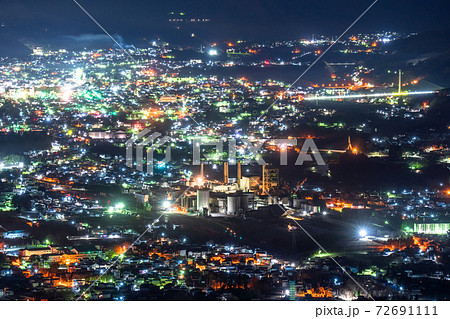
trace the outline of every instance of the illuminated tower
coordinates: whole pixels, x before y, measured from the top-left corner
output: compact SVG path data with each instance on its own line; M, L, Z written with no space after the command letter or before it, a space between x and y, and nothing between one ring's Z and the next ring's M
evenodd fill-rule
M402 73L400 68L399 71L398 86L398 94L401 94L402 86Z
M262 180L263 185L262 183L263 194L267 194L267 190L268 191L272 188L280 186L279 185L279 169L267 167L267 165L263 165Z
M348 138L348 145L346 150L352 152L353 152L353 148L351 143L351 139L349 135Z
M358 154L358 150L357 148L352 146L350 136L348 136L348 145L346 149L346 152L356 154Z

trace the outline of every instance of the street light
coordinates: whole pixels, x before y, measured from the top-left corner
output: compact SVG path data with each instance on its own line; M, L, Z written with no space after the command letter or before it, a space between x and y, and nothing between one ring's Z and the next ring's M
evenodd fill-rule
M218 53L217 49L212 49L208 50L208 55L213 56L217 56L218 54Z
M125 204L123 203L119 203L115 205L116 210L121 210L125 208Z
M163 208L166 209L170 208L171 206L171 205L170 201L164 201L163 204Z
M362 228L359 232L359 236L362 238L365 238L367 235L367 230L363 229Z

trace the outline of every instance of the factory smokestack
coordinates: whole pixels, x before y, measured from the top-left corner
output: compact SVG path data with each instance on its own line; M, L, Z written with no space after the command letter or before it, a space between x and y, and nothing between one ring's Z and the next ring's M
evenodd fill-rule
M266 186L266 165L263 165L262 168L262 194L265 194Z
M229 164L230 163L226 162L224 164L224 184L228 184L229 172Z
M240 186L240 182L242 177L241 168L241 162L238 162L237 165L237 181L239 188Z

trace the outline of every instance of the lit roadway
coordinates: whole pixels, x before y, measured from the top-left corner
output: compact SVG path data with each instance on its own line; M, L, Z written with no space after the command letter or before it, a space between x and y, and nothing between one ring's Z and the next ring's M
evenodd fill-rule
M398 96L421 95L425 95L437 93L437 91L414 91L412 92L390 93L384 93L362 94L343 95L311 96L306 96L305 95L304 100L308 101L309 100L324 100L345 99L355 99L366 98L383 97L394 96L392 97Z

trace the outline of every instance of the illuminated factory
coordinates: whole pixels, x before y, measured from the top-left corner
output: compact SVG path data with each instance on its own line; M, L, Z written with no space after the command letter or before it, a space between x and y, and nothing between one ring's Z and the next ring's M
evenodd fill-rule
M262 168L262 177L258 176L246 177L242 175L242 169L240 161L237 164L237 173L236 178L229 178L229 163L225 161L223 181L209 180L205 179L204 174L204 166L202 162L201 167L200 176L193 178L187 182L187 186L196 188L196 193L188 193L181 198L181 207L188 211L197 211L199 215L208 216L234 216L241 215L250 210L253 210L260 206L268 205L271 198L262 198L256 195L265 195L269 189L278 186L279 182L279 174L278 169L268 168L265 164Z
M414 232L419 233L428 234L447 235L450 230L450 223L446 223L440 222L442 223L414 223Z

